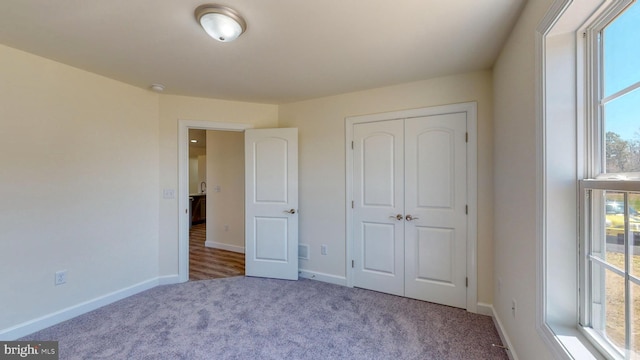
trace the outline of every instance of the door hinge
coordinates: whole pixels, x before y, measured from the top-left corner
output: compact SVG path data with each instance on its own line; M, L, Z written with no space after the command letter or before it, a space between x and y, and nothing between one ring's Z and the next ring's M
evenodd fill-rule
M467 131L465 134L465 142L468 143L469 135Z
M465 214L469 215L468 214L468 205L465 205Z
M352 210L354 207L354 201L352 201L351 204L352 206Z
M353 259L351 263L352 267L353 269L355 266L355 262Z
M468 277L464 278L466 279L465 284L466 282L466 287L470 286L469 285Z
M351 144L351 148L354 149L354 141L352 141Z

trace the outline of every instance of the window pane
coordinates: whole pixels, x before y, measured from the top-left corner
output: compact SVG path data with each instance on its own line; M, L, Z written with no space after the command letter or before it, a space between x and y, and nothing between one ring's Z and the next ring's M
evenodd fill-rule
M640 88L634 91L612 101L607 103L604 107L606 173L634 172L640 171ZM640 62L638 65L640 70Z
M617 268L624 271L625 267L624 257L626 240L624 228L624 193L609 191L605 191L605 209L604 213L605 218L606 248L606 261Z
M632 359L640 359L640 286L632 282L630 288L632 296L631 296L633 303L631 310L632 310L631 318L632 330L631 347Z
M604 71L605 97L615 93L639 81L640 81L640 38L640 5L636 3L604 29Z
M592 262L592 272L591 325L593 329L600 333L602 337L607 339L614 345L621 349L625 349L625 313L624 278L608 269L596 262Z
M630 230L629 238L633 239L631 258L630 274L637 277L640 277L640 213L637 211L640 210L640 193L629 193L628 197L629 207L629 232ZM640 328L637 329L640 333Z
M625 348L625 301L624 278L616 274L609 270L605 270L606 293L605 312L605 335L613 344L622 349Z

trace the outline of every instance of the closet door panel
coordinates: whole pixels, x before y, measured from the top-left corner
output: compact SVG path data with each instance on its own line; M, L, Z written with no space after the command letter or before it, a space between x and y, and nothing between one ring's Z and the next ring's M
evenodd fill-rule
M405 296L458 307L466 307L466 146L465 138L466 130L466 112L407 119L405 123L405 204L405 251L406 257Z

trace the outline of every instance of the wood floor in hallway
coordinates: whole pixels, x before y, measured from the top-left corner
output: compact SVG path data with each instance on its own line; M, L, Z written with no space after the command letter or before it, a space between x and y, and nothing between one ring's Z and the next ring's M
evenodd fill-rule
M235 276L243 276L245 267L245 254L205 247L206 235L206 222L192 226L189 233L189 280L199 280L230 277Z

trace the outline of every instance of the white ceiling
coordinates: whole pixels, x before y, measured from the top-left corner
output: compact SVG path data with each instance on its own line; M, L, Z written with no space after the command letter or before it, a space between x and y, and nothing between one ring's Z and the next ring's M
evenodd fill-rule
M238 10L247 21L247 32L234 42L222 43L209 38L194 19L194 9L207 1L199 0L0 0L0 43L144 88L153 83L166 85L165 93L182 95L268 103L282 103L384 86L452 74L491 68L525 0L267 0L225 0L219 3Z

